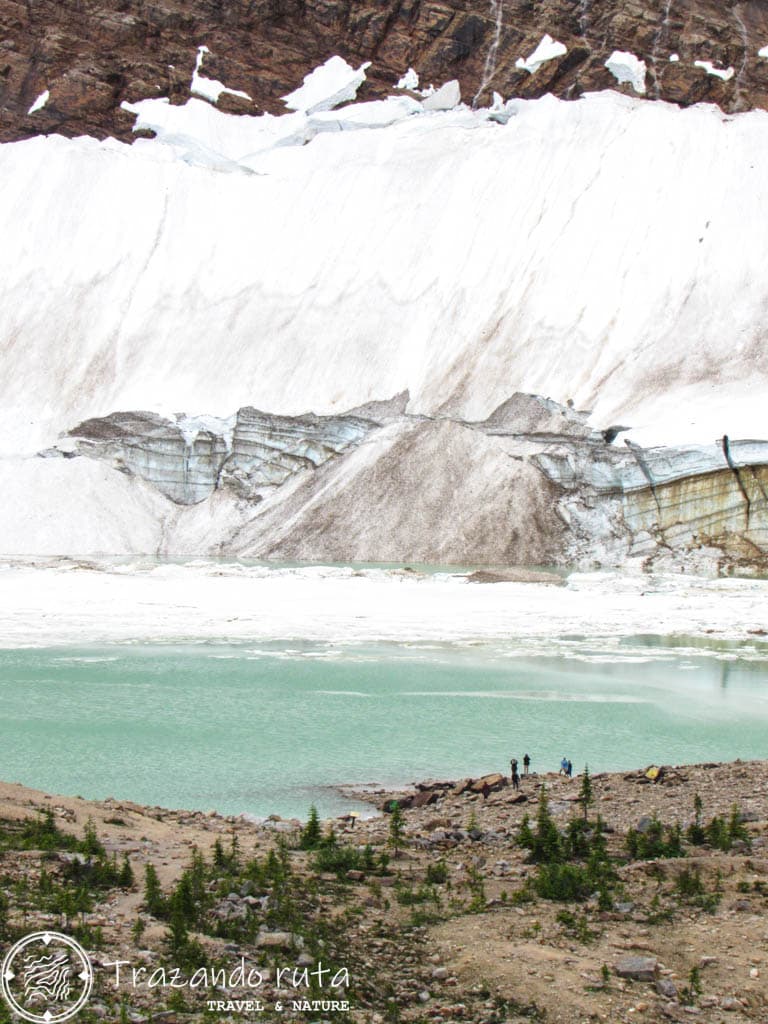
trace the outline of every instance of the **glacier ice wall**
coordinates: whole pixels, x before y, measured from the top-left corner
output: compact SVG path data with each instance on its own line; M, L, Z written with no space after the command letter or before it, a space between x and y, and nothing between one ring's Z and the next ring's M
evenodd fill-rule
M686 110L603 92L575 101L499 101L492 110L431 110L412 95L285 117L232 117L197 99L181 107L157 100L134 105L138 126L156 133L133 144L51 137L0 146L0 297L0 486L9 498L0 514L0 553L227 554L269 558L493 563L602 562L683 557L766 565L768 545L768 447L763 439L768 353L767 231L768 113L727 116L711 106Z
M761 111L729 118L713 107L679 108L603 93L570 104L551 99L516 103L506 126L464 109L404 117L384 128L321 132L306 145L268 144L225 160L214 144L238 120L210 109L218 127L201 138L193 160L189 139L122 143L52 137L1 146L0 349L0 452L33 452L79 422L122 409L227 416L247 404L281 414L332 413L409 389L411 412L482 419L517 389L594 409L594 423L630 425L634 439L675 442L764 435L763 396L768 371L766 185L768 181L768 116Z

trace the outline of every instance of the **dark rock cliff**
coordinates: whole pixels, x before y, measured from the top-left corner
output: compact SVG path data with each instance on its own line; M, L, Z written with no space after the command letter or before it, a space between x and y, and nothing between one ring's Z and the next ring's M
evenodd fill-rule
M310 69L336 52L351 62L374 62L359 98L384 96L410 64L419 72L423 84L459 78L464 99L471 102L485 82L479 101L487 101L494 88L504 96L536 97L548 92L571 99L585 91L618 86L603 64L614 49L631 51L647 63L647 96L685 105L701 101L714 102L728 112L768 107L768 60L757 55L768 43L768 4L759 0L492 0L201 0L0 0L0 141L53 132L129 138L133 117L120 110L120 102L164 95L183 103L187 98L198 45L210 47L204 73L252 95L257 110L283 111L280 96L296 87ZM530 55L545 32L566 44L569 53L544 65L534 76L515 67L517 58ZM713 61L717 67L733 67L734 75L726 82L693 65L696 60ZM27 112L38 95L50 89L49 104L30 117ZM221 97L220 106L235 110L255 107L234 97ZM669 63L670 53L680 54L679 62Z

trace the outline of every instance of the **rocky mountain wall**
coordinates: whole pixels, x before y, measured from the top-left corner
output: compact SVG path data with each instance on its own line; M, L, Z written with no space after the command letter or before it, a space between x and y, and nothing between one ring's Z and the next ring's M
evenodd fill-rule
M768 5L760 0L540 0L361 0L141 0L0 0L0 142L53 132L130 139L133 119L120 108L121 102L168 95L175 104L187 101L198 47L207 44L206 74L253 98L223 95L218 105L234 112L283 111L280 97L297 87L309 69L337 53L354 63L373 61L361 99L385 96L409 66L418 71L422 85L458 78L465 100L488 104L495 89L505 97L537 97L549 92L568 99L602 88L634 89L618 83L604 64L614 50L631 52L647 64L646 97L688 105L702 101L715 103L729 112L768 107L768 59L758 55L768 44ZM516 64L533 53L545 33L565 45L567 53L544 64L533 74ZM51 96L36 113L27 113L46 90ZM710 61L712 70L695 64Z

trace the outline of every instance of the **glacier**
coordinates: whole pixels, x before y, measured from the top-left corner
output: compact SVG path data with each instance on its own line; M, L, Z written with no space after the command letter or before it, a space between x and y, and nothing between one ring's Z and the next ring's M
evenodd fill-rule
M284 116L226 114L198 97L181 106L150 99L130 106L140 136L133 144L49 136L0 146L0 221L7 244L0 249L0 478L12 499L0 515L0 551L7 553L234 553L254 557L497 562L616 561L679 548L717 549L722 531L760 552L766 539L764 414L768 353L765 208L768 172L768 113L728 115L709 105L686 109L612 92L589 94L577 102L513 100L493 110L470 110L453 93L448 110L406 94L369 103L347 103L366 73L335 66L328 105L309 75ZM258 434L246 461L222 471L246 409ZM689 495L664 492L681 519L664 524L658 491L694 479ZM92 434L106 423L121 424L122 441ZM724 434L741 460L734 469L724 452ZM635 452L649 452L650 480ZM203 423L190 442L183 424Z

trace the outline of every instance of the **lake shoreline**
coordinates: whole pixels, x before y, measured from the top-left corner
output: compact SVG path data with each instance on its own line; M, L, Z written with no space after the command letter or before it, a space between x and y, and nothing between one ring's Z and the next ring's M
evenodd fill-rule
M236 849L242 862L282 850L299 903L294 927L308 937L300 948L259 908L263 881L247 899L232 881L217 883L206 922L195 927L194 939L206 956L257 965L264 976L265 1021L284 1019L273 1009L280 992L271 963L310 962L314 927L330 914L347 922L334 954L345 959L351 975L349 1020L375 1024L395 1001L401 1020L491 1020L489 1004L508 1006L506 1020L551 1019L570 1024L587 1019L623 1021L628 1013L649 1021L691 1019L687 1006L696 1005L696 1020L717 1023L724 1009L735 1022L762 1020L768 1007L762 976L768 971L764 916L768 898L768 761L667 766L656 783L646 777L646 769L593 775L590 815L599 814L618 879L608 910L593 901L560 903L539 898L530 889L537 876L518 840L526 813L535 823L545 784L549 811L560 830L582 816L583 779L551 774L522 778L520 792L499 777L488 777L488 786L424 783L406 793L377 793L375 798L418 797L404 812L399 849L393 849L391 815L381 814L366 820L344 817L320 824L323 832L333 825L335 850L373 850L369 868L318 868L317 853L301 850L306 824L274 815L259 824L240 816L147 807L124 800L89 801L46 793L11 783L0 783L0 823L4 836L4 884L11 935L37 928L72 930L59 914L36 908L37 878L42 867L55 883L75 855L12 848L20 824L49 811L59 833L82 835L90 821L108 857L128 858L134 881L125 888L95 893L92 907L74 919L97 965L119 960L151 967L169 963L167 921L147 909L143 874L151 863L164 893L172 891L196 849L212 864L217 848ZM736 803L745 835L727 851L684 843L681 856L648 861L627 856L625 844L632 829L647 830L649 821L690 829L696 793L701 797L703 820L728 819ZM138 1021L161 1011L165 1022L201 1019L202 1004L185 991L185 1009L163 989L114 989L110 972L102 966L96 984L97 1017L111 1019L122 999ZM216 938L216 930L229 914L255 917L251 939ZM704 895L684 898L678 891L680 872L693 870ZM638 977L621 973L633 957L647 960ZM688 992L693 966L702 992ZM377 964L376 979L363 976L372 958ZM712 927L717 928L717 949L712 948ZM313 1020L298 1010L293 1020ZM18 900L26 892L23 916ZM228 1000L247 996L234 990Z

